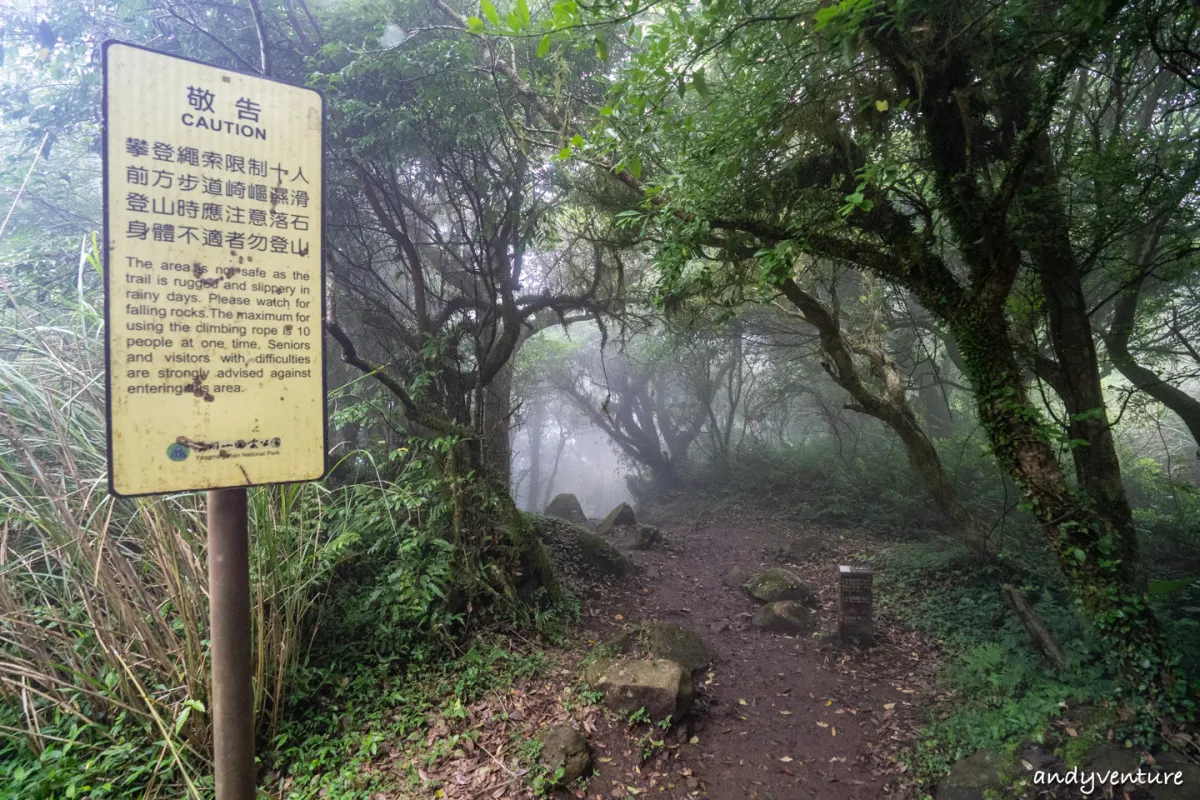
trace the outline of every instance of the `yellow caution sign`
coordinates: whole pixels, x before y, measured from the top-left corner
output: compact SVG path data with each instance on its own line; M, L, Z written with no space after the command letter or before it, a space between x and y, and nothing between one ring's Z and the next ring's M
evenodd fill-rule
M322 252L323 98L318 92L195 62L120 42L109 42L104 49L104 148L106 327L110 491L121 496L318 479L324 474L326 445L322 310L324 289Z

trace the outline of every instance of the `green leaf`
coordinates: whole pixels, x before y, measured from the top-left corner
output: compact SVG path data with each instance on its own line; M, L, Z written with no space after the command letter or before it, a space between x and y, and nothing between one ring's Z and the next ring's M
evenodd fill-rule
M1087 557L1086 553L1080 548L1075 548L1073 552L1074 557L1079 563L1083 563L1086 561Z
M528 25L531 18L527 0L517 0L516 5L516 13L523 25Z
M889 102L885 99L875 101L875 106L878 112L886 112L889 108Z
M472 16L467 19L468 31L474 33L482 33L484 30L484 24L481 18Z
M488 0L481 0L481 7L484 17L495 26L499 26L500 19L496 8L493 3Z
M692 83L694 88L702 97L706 97L708 94L708 90L705 79L704 69L700 68L693 76Z
M815 29L819 31L828 26L843 13L839 5L831 5L818 10L814 16L814 20L816 24Z
M1160 580L1153 580L1149 581L1149 593L1152 595L1159 595L1171 593L1177 591L1190 585L1189 581L1184 579L1166 581Z
M595 49L597 56L602 62L606 62L608 53L606 44L603 38L596 37L595 42Z
M541 39L538 46L536 54L538 58L545 58L549 51L551 42L550 35L548 32Z

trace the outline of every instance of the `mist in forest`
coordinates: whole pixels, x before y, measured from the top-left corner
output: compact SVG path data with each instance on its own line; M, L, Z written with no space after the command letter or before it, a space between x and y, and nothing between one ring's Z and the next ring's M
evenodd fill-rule
M969 792L1032 797L1028 763L1162 766L1182 753L1200 767L1200 6L1192 0L1018 2L919 0L616 0L398 0L389 3L17 0L0 8L0 796L200 799L211 795L214 742L206 487L129 499L109 493L111 376L144 382L131 421L195 411L205 374L178 377L165 344L144 341L127 364L112 362L112 302L143 300L107 263L124 247L165 285L278 265L278 291L312 287L311 366L307 441L319 442L318 397L325 402L326 474L318 481L247 486L253 702L260 788L284 800L443 796L451 800L620 794L739 800L749 797L932 797L964 762ZM278 145L190 127L180 116L219 95L227 119L277 95L227 90L234 77L322 93L303 131L324 184L298 190ZM104 43L114 39L222 73L209 87L180 85L154 134L109 136ZM585 674L608 657L675 664L653 720ZM842 636L842 569L872 572L874 643ZM571 777L542 759L542 735L553 726L579 756L596 744L595 772ZM662 660L648 648L668 622L706 645ZM152 448L168 470L208 441L195 431ZM223 280L195 298L196 309L251 300L238 282ZM575 495L583 513L544 513L559 494ZM146 302L160 318L184 302L165 293ZM226 333L194 348L216 366ZM981 761L995 768L988 788L974 782Z

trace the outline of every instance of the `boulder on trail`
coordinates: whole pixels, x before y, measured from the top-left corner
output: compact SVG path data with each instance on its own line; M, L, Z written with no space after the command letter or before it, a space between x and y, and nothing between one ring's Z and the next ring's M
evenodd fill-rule
M701 669L709 665L713 659L713 653L697 632L682 625L671 623L659 623L652 626L647 633L647 649L654 658L674 661L690 671Z
M773 549L768 549L766 553L768 557L781 563L801 563L810 561L827 549L826 543L821 537L813 535L791 539L781 547Z
M537 514L529 514L537 536L545 543L555 567L568 578L576 582L595 583L600 579L629 577L636 572L636 566L604 539L588 530L557 517Z
M1102 742L1093 748L1085 757L1080 772L1136 774L1139 769L1144 773L1156 774L1156 779L1152 784L1147 777L1142 784L1129 783L1123 786L1118 785L1111 788L1114 797L1124 794L1128 796L1139 790L1150 800L1187 800L1195 797L1195 787L1200 781L1200 766L1190 762L1184 756L1170 751L1156 755L1154 765L1142 765L1139 751L1135 749L1126 749L1114 743ZM1182 773L1181 779L1176 783L1174 773ZM1172 776L1169 781L1157 776L1165 774Z
M606 654L619 655L632 655L636 657L674 661L690 671L704 668L712 662L713 653L698 633L680 624L657 622L624 630L597 645L598 649Z
M638 645L643 631L639 628L631 628L622 631L597 645L597 648L612 654L627 655L633 652Z
M764 631L779 633L794 634L808 632L814 627L812 612L806 607L789 599L766 604L760 607L752 618L752 623Z
M591 753L587 741L581 733L568 724L560 724L548 728L541 732L540 737L542 744L540 759L543 766L552 774L561 768L563 773L556 782L556 785L568 784L585 774L591 765Z
M662 545L666 542L665 538L659 529L655 527L646 525L637 525L633 549L638 550L649 550Z
M568 493L562 493L555 496L545 508L544 513L577 524L584 525L589 522L576 496Z
M631 713L644 708L652 721L657 722L670 717L673 722L678 722L691 706L694 696L694 689L690 672L678 663L663 659L598 659L585 671L585 680L595 689L603 692L605 704L610 710Z
M729 570L723 578L723 583L728 587L739 590L744 590L745 585L751 576L749 572L742 567L736 566Z
M633 508L626 503L622 502L611 511L599 525L597 529L600 534L605 535L609 534L614 528L621 527L631 527L637 525L637 519Z
M1005 782L1002 777L997 762L987 750L981 749L973 754L955 763L951 768L950 773L939 781L936 793L936 800L984 800L1003 791Z
M815 598L815 593L794 573L781 567L771 567L753 576L745 584L746 591L756 599L767 603L785 600L807 602Z

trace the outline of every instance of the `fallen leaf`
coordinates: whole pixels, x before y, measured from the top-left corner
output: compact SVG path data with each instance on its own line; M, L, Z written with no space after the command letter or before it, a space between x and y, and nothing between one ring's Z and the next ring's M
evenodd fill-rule
M896 707L896 703L892 702L894 703L885 703L884 706L885 710L892 710Z
M743 706L747 705L747 702L743 699L739 698L738 700L738 704Z
M698 736L693 736L689 739L689 743L694 745L699 743L699 741L700 741Z
M792 712L788 710L782 710L778 713L783 716L788 716L792 715Z
M614 614L614 619L619 621L624 619L623 615L621 614Z
M785 763L789 763L793 761L793 759L789 756L784 756L778 760Z
M829 728L829 724L828 723L817 721L816 725L823 728Z

